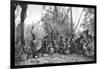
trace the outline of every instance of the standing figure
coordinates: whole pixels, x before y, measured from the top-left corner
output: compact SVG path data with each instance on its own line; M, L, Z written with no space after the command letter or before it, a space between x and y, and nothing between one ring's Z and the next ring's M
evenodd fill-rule
M60 36L59 46L60 48L60 53L63 53L64 45L62 36Z
M32 53L32 57L35 57L36 53L35 52L35 36L33 32L32 31L34 28L34 26L32 26L31 34L32 36L32 40L30 42L30 46Z

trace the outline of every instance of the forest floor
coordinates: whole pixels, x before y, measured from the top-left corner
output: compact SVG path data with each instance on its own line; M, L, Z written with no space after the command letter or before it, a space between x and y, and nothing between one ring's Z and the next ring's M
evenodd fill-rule
M67 55L58 54L54 54L50 55L49 53L49 55L38 58L34 58L28 59L24 61L22 61L16 64L17 65L29 65L42 64L55 63L63 63L76 62L81 62L94 61L93 59L82 55L73 54Z

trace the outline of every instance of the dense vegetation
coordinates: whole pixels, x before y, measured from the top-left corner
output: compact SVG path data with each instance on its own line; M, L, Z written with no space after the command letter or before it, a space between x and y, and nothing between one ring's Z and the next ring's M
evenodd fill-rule
M15 48L15 55L16 61L17 61L30 58L30 57L35 58L37 55L37 57L41 57L44 56L45 52L47 54L52 54L57 53L66 55L74 53L88 56L93 57L94 57L94 11L95 13L94 9L90 8L83 8L82 14L81 14L77 24L76 26L74 25L72 13L72 7L66 7L68 8L57 6L50 6L47 10L45 5L44 7L43 5L43 10L47 12L44 14L43 15L40 22L42 22L42 28L41 28L36 25L29 26L26 32L26 34L24 34L25 32L23 25L24 27L24 21L26 13L27 7L27 5L21 5L22 10L21 15L21 20L20 24L16 27L16 31ZM80 22L81 17L84 12L84 18L80 26L81 27L85 30L81 31L76 32L78 26ZM30 36L30 39L26 38L29 36ZM31 35L28 35L29 34Z

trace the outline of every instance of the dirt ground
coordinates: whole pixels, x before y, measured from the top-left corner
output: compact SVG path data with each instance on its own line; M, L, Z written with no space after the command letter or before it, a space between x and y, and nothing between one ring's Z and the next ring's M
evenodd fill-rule
M89 61L93 61L93 59L82 55L73 54L67 55L57 54L53 54L51 55L47 55L43 57L39 58L34 58L28 59L24 61L22 61L16 64L17 65L31 65L40 64L53 63L63 63L76 62L82 62Z

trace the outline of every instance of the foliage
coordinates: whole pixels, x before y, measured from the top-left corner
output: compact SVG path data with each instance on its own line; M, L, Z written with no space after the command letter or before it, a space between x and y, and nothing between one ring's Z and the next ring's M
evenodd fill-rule
M64 35L64 36L67 36L67 37L71 35L72 32L71 32L72 27L71 27L71 18L70 18L71 15L69 15L68 13L71 13L69 12L70 8L67 9L63 7L55 6L54 7L50 7L50 8L53 8L53 10L48 9L48 10L46 9L47 13L45 13L45 15L42 17L42 20L44 24L45 31L47 32L47 34L49 34L52 33L53 30L53 34L55 34L55 35ZM45 8L43 8L45 10ZM49 12L48 12L49 11Z
M94 22L95 24L94 20L95 22L94 18L95 20L94 16L94 12L95 12L93 8L85 8L85 12L83 22L81 25L84 29L89 30L89 33L87 34L91 34L89 35L94 36Z

